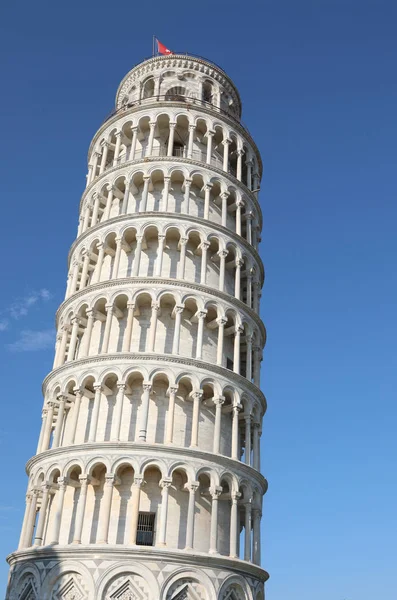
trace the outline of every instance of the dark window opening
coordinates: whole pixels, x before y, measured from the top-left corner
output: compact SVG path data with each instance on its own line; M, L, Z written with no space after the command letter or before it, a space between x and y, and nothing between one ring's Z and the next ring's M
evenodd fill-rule
M186 586L181 590L174 596L173 596L172 600L188 600L188 587Z
M226 362L226 368L230 370L233 370L233 366L234 366L233 360L227 357Z
M136 544L144 546L153 546L154 537L154 533L155 513L140 512L138 516L138 522Z

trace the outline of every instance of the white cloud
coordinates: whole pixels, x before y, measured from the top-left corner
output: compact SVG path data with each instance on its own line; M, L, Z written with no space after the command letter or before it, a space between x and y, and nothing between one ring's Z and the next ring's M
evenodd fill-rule
M10 314L11 317L16 320L28 314L29 309L39 301L48 301L51 297L50 291L44 288L43 289L36 291L31 292L24 297L19 299L14 302L6 309L2 312Z
M0 310L0 315L4 315L0 322L0 332L4 331L9 328L10 320L18 320L22 317L25 317L33 306L40 302L46 302L52 298L52 295L48 289L44 288L31 292L24 297L16 299L12 304L4 309Z
M54 345L55 333L53 329L36 331L28 330L24 330L20 332L20 337L14 342L7 345L9 350L15 352L23 352L44 350Z

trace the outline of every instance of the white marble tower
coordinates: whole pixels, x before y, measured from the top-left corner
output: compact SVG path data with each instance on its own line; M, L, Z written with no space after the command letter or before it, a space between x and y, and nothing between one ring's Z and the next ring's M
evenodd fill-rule
M264 270L257 251L262 219L257 197L262 167L259 152L247 129L240 123L241 105L239 93L224 71L206 59L183 55L154 56L133 68L122 81L116 94L116 108L96 133L89 148L87 186L81 198L78 232L69 254L69 272L66 296L56 315L57 337L54 365L43 384L44 401L41 431L36 455L27 462L28 484L25 513L18 550L9 556L10 572L7 600L263 600L267 574L260 566L260 525L266 482L260 471L260 435L267 401L259 388L260 366L266 334L258 313Z

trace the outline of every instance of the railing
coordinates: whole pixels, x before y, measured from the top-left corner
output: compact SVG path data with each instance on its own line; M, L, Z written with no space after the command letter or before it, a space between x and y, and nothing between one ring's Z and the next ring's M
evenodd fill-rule
M208 101L197 98L179 95L169 95L165 95L151 96L151 97L135 100L124 105L118 109L115 109L110 113L106 117L103 121L102 125L108 121L111 118L116 115L122 114L131 108L162 101L184 103L189 107L196 106L201 106L215 111L220 114L230 118L243 127L252 138L248 128L241 119L230 111L223 109Z
M155 157L167 157L167 149L163 147L154 147L149 155L146 155L145 150L143 149L136 150L133 160ZM207 155L205 151L193 150L192 154L190 158L193 160L207 164ZM128 155L122 155L116 162L111 161L106 164L105 171L114 166L119 166L131 160ZM172 156L168 156L171 161L173 157L188 159L187 148L183 147L184 148L174 148ZM213 155L212 154L210 161L210 165L222 170L223 168L223 161L219 158ZM235 176L236 176L236 169L229 164L228 167L228 172Z

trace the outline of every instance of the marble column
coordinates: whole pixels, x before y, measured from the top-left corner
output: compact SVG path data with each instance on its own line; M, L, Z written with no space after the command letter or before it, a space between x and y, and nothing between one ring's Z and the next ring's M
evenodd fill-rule
M196 492L199 487L199 482L192 482L186 485L189 493L188 511L187 522L186 543L185 550L192 550L194 546L194 532L195 510L195 502Z
M63 513L64 499L68 483L67 479L63 478L58 478L57 485L58 483L58 491L56 495L56 510L55 514L53 518L53 522L52 531L50 537L50 544L55 545L59 544L59 539L62 519Z
M143 382L143 391L141 411L140 419L139 434L139 440L145 442L146 442L147 433L148 417L149 412L150 392L152 387L149 382Z
M220 452L221 429L222 413L222 407L225 401L225 396L218 396L213 399L215 406L215 418L214 431L213 454L219 454Z
M106 474L105 478L104 489L102 498L101 503L101 509L99 521L97 543L100 544L107 544L108 542L109 528L113 493L114 481L114 474Z
M168 506L169 489L172 483L172 478L163 478L160 482L162 500L161 503L160 522L157 543L156 545L162 547L166 546L166 532L167 528Z
M80 489L80 493L78 501L76 514L75 527L73 539L73 544L81 544L82 533L84 521L86 506L87 494L89 479L87 475L79 475Z
M175 398L178 390L178 386L169 386L169 401L167 415L166 427L165 444L172 444L173 442L174 417L175 411Z
M90 426L89 435L89 443L95 442L99 417L100 409L100 405L102 392L102 388L101 384L94 384L94 390L95 394Z
M42 492L41 503L35 537L34 542L34 546L42 546L43 542L43 535L47 517L47 509L49 497L51 486L48 484L42 484Z
M219 498L222 492L222 487L215 487L210 490L212 502L211 503L211 512L210 535L210 541L209 554L218 554L218 510Z
M193 401L192 429L191 438L191 442L190 447L197 447L198 445L199 424L200 412L200 403L203 395L203 391L197 391L192 393Z

